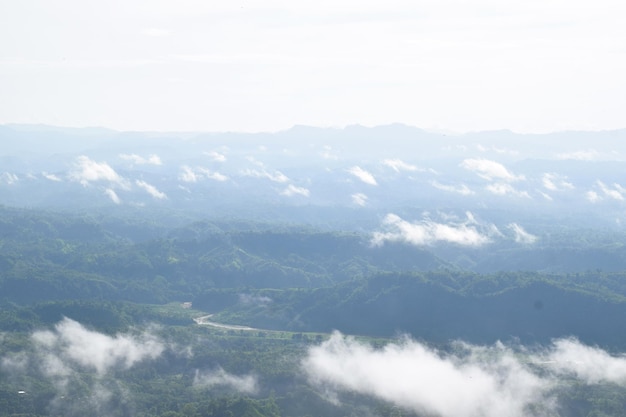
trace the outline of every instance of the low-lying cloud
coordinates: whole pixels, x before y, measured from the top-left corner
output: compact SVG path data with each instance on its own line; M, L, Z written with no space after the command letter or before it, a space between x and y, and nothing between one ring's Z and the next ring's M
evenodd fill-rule
M493 194L501 196L511 195L519 197L527 198L531 198L527 191L521 191L512 186L511 184L507 183L496 182L486 186L487 191L491 192Z
M399 173L401 171L408 171L412 172L414 171L418 171L418 167L414 165L406 163L400 159L385 159L382 163L386 166L390 168Z
M4 356L0 362L1 370L11 375L22 375L26 373L51 382L56 394L48 404L54 415L77 415L76 402L63 400L69 395L80 395L82 409L87 403L94 415L112 415L112 410L119 408L120 403L132 402L127 392L114 376L116 371L129 369L143 362L158 359L166 349L166 345L156 336L149 331L112 335L107 335L87 328L73 320L65 318L54 326L52 330L42 330L33 332L30 337L31 345L27 350Z
M136 185L144 190L155 199L166 199L167 195L164 193L160 191L154 186L142 180L136 180Z
M624 193L626 193L626 189L625 189L620 185L616 183L611 187L608 186L601 181L597 181L597 185L606 197L619 201L624 201Z
M372 174L358 166L355 166L348 169L348 172L363 182L370 185L377 185L377 182L375 178Z
M151 154L146 158L136 154L120 154L119 156L121 159L129 161L137 165L146 165L146 164L159 166L163 164L159 156L155 154Z
M221 182L228 180L228 177L218 172L212 171L208 169L201 167L192 168L185 165L181 167L181 171L179 174L178 179L184 182L195 183L201 180L205 179L209 179Z
M43 172L42 171L42 176L47 179L51 181L58 182L62 182L62 179L56 175L51 173Z
M121 200L118 195L113 189L109 188L108 188L105 190L105 194L116 204L121 204Z
M448 185L442 184L436 181L431 181L431 184L433 187L443 191L451 192L466 196L469 195L476 194L464 184L456 185Z
M213 161L218 162L225 162L227 159L225 155L217 152L215 151L210 151L208 152L204 152L204 154L210 157Z
M166 347L155 337L146 332L137 336L120 334L111 336L87 329L79 323L73 320L65 318L55 326L53 330L48 330L35 332L32 337L37 350L44 359L43 372L49 375L66 375L69 370L77 366L95 371L99 375L103 375L113 369L119 368L127 369L139 362L148 359L154 359L160 356Z
M241 171L241 175L250 177L259 178L264 178L274 182L281 183L285 183L289 181L289 178L280 171L275 171L272 173L264 169L260 170L248 169Z
M547 190L554 191L569 190L574 189L573 184L567 180L567 177L562 176L558 174L552 173L545 173L542 177L542 184Z
M310 193L309 189L303 187L299 187L292 184L290 184L279 194L287 196L295 196L299 195L305 197L309 197Z
M466 159L459 165L462 167L475 173L481 178L489 180L514 181L523 180L525 177L516 175L510 172L505 166L498 162L486 159Z
M477 346L459 342L448 352L443 352L407 338L400 342L391 343L380 349L376 349L365 343L335 332L328 341L311 348L302 363L303 368L312 383L332 392L350 392L373 396L417 413L445 417L465 416L470 417L537 417L556 413L559 406L555 390L566 376L587 384L606 382L624 383L626 379L626 358L613 356L598 348L586 346L573 339L559 339L549 347L532 351L525 349L508 347L500 343L489 346Z
M8 185L12 185L16 184L19 180L19 177L15 174L7 172L4 172L0 177L0 182L4 182Z
M93 182L108 182L116 184L125 189L129 188L128 182L123 178L109 165L105 162L97 162L92 160L86 156L82 155L76 158L74 169L69 174L70 179L78 182L85 186Z
M514 234L514 238L517 243L527 244L531 244L536 242L538 238L537 236L531 234L524 230L521 226L516 223L512 223L507 226Z
M366 195L362 193L356 193L351 195L351 199L353 204L363 207L367 204L368 199L367 195Z
M378 246L388 242L403 242L418 246L428 245L440 242L457 244L463 246L480 246L490 242L490 238L486 235L478 231L470 221L445 224L427 220L412 223L405 220L392 213L387 215L383 221L383 227L385 231L373 233L372 244Z

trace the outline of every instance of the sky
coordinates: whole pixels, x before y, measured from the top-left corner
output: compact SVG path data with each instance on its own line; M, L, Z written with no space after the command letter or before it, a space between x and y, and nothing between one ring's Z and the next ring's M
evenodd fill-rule
M95 1L77 0L0 0L0 123L37 123L75 127L98 126L122 130L216 131L280 131L299 124L324 127L402 123L423 128L461 132L510 128L517 132L548 132L564 130L600 130L626 128L626 19L626 3L619 0L531 0L512 2L489 0L281 1L155 0Z

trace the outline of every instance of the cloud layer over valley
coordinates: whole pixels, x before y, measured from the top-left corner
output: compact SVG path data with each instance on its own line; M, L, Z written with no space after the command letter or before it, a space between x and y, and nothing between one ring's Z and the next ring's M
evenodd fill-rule
M309 349L308 356L302 361L302 366L312 383L331 393L354 392L378 398L414 412L443 417L465 416L470 417L536 417L556 414L559 408L557 390L578 384L623 383L626 379L626 358L612 355L599 348L584 345L574 339L558 339L549 347L531 349L506 346L500 343L490 346L478 346L459 342L453 345L450 351L440 351L408 338L377 348L335 332L328 341Z

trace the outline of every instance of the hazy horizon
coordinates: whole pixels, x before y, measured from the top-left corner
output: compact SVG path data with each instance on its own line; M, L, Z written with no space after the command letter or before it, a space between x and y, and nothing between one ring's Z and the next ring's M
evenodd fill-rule
M121 131L211 131L276 132L294 125L339 126L358 124L374 126L397 122L426 129L462 132L508 129L522 133L539 133L569 130L610 130L626 127L622 110L626 105L626 29L623 24L626 6L614 0L602 0L591 5L583 1L526 2L517 4L500 4L485 0L469 3L454 0L407 2L300 2L292 5L272 0L249 3L187 0L177 3L144 1L87 4L76 0L63 0L53 3L34 0L27 2L0 1L0 123L40 123L59 126L104 126Z

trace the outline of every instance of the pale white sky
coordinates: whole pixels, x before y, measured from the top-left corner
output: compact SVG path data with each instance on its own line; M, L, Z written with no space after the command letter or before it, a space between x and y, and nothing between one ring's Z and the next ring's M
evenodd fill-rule
M568 129L588 130L626 128L626 4L623 0L475 0L293 1L129 0L0 0L0 123L41 123L68 126L100 126L126 130L277 131L299 124L339 127L356 123L368 126L398 122L420 127L464 131L508 128L520 132L541 132Z

